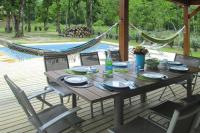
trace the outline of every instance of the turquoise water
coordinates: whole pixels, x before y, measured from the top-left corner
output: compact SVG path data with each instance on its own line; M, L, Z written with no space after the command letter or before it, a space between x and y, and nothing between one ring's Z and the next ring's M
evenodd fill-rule
M46 50L57 51L57 52L66 50L73 47L81 45L83 43L65 43L61 44L53 44L37 45L39 44L35 45L33 44L29 45L30 47L42 49ZM2 52L12 58L23 60L26 59L37 58L41 56L37 56L23 53L8 49L9 48L3 47L1 49L0 47L0 52ZM103 43L100 43L96 45L81 52L88 52L101 51L105 51L109 49L115 49L118 47L116 46L115 46Z

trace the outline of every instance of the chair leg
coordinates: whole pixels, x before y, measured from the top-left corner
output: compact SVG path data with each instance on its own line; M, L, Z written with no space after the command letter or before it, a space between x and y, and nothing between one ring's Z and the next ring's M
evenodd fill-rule
M176 97L176 95L172 88L170 87L172 86L168 86L174 96Z
M160 97L159 96L159 101L160 101L167 88L167 86L166 86L163 91Z
M193 82L192 93L194 91L196 84L198 75L199 74L195 75L194 84Z
M45 100L46 96L46 92L45 95L44 93L42 99ZM41 110L42 109L44 109L44 103L42 102ZM46 86L44 89L45 90L47 90Z
M95 117L93 115L93 103L90 103L91 113L91 118Z
M63 99L64 98L60 95L59 94L61 104L64 104Z
M67 103L69 103L70 99L70 94L68 97Z
M104 114L104 112L103 101L100 101L102 114Z
M131 105L132 104L131 97L129 99L129 104Z

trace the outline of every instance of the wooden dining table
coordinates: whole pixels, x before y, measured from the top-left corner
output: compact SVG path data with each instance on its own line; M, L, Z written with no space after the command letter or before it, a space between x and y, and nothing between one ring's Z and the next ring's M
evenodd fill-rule
M158 72L167 76L168 77L162 80L148 80L139 78L132 68L127 72L114 72L113 74L113 78L105 78L105 76L103 76L104 70L104 66L102 65L99 66L95 66L99 71L95 74L91 76L88 76L91 82L103 83L104 82L108 80L129 81L133 81L135 85L135 87L131 89L127 89L119 91L112 91L100 89L100 88L94 85L87 87L83 88L75 87L69 85L63 81L63 77L65 76L69 76L72 74L66 73L66 70L60 70L45 72L45 75L52 80L64 88L71 90L73 92L72 97L72 106L75 107L76 105L76 95L77 95L89 102L93 103L98 101L105 100L110 98L114 98L114 128L119 128L122 124L123 126L123 113L124 99L127 98L138 95L142 96L141 97L141 102L145 102L146 100L146 93L172 84L187 80L187 85L186 90L188 99L192 94L192 84L193 74L199 72L200 70L199 68L190 67L188 72L175 72L165 69L167 70L159 70L155 71ZM147 72L146 70L142 72L139 74Z

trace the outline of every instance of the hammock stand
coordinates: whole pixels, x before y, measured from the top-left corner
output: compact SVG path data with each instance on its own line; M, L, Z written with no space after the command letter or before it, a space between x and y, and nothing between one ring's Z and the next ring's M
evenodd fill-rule
M112 26L105 32L93 39L89 40L89 41L82 44L78 46L73 47L64 51L58 51L60 52L54 51L41 49L39 48L35 48L28 46L26 46L14 43L10 41L4 39L0 39L0 45L1 45L10 49L13 50L28 54L39 56L50 55L62 55L64 54L69 55L80 52L95 45L99 42L100 42L103 37L115 27L119 24L117 23L116 23Z
M156 50L160 49L164 47L170 43L176 38L178 37L181 32L182 32L185 27L184 25L179 31L178 31L173 35L167 38L163 39L152 37L148 35L148 34L134 26L133 24L130 24L131 28L132 28L136 29L143 38L148 41L154 43L153 46L145 46L150 49ZM143 46L145 43L145 41L143 41L142 44ZM159 46L157 44L163 44Z

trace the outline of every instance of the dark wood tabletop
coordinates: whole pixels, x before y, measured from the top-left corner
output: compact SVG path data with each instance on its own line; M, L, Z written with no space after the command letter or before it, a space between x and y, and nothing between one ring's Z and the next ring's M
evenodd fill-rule
M178 72L174 72L167 70L161 70L155 71L164 74L168 77L168 78L164 80L145 80L138 78L134 72L135 71L130 71L126 73L124 73L114 72L113 78L107 78L109 79L104 78L103 74L104 66L96 66L99 70L99 71L94 77L92 80L98 82L103 82L107 80L129 80L135 82L136 88L132 89L127 89L123 91L117 92L107 90L103 90L93 86L86 88L75 88L71 86L70 86L63 81L62 81L60 77L67 76L71 75L67 73L66 74L66 70L61 70L45 72L46 76L60 85L69 89L75 94L80 96L84 99L91 102L95 102L101 100L111 98L117 95L120 95L124 97L128 97L141 94L146 93L165 86L175 83L185 80L189 79L191 74L195 73L200 71L200 69L191 67L188 72L181 72L183 73Z

